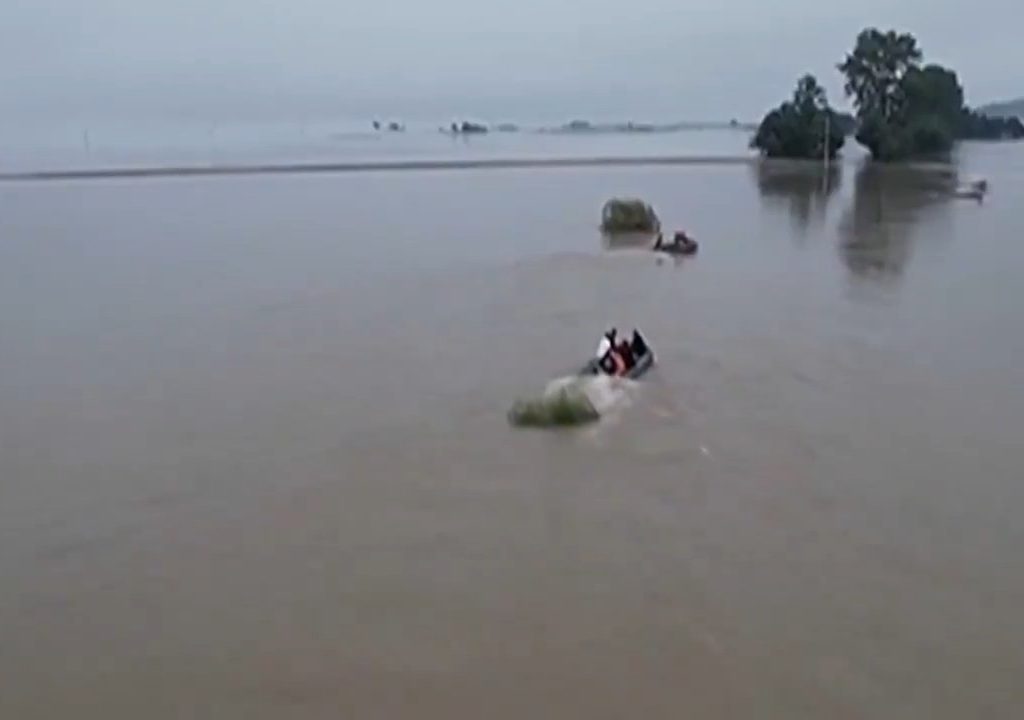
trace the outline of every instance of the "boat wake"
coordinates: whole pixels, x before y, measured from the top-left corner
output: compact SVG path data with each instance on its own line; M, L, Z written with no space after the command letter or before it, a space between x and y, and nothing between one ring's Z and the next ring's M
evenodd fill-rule
M631 405L639 387L638 383L629 379L604 375L569 375L552 380L545 388L544 397L550 397L563 390L572 389L583 393L600 416L603 422L615 418L624 410Z

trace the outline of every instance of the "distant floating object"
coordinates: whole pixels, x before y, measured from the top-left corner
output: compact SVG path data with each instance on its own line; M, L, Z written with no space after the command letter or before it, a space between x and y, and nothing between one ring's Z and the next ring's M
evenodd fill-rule
M405 126L401 123L394 121L392 121L387 124L386 129L390 132L405 132ZM380 131L385 128L379 120L374 120L371 125L375 131Z
M586 132L594 129L592 123L584 120L573 120L562 127L563 130L571 132Z
M461 123L453 122L448 130L451 134L456 135L461 134L465 135L474 134L486 134L489 130L487 126L479 123L475 123L467 121Z
M954 190L954 196L960 198L982 200L987 193L988 189L988 182L984 179L976 179L960 185Z
M687 236L684 231L676 231L670 243L665 243L662 235L659 231L653 250L672 255L676 255L687 256L696 254L699 248L697 241Z
M658 127L649 123L638 123L631 121L602 125L596 125L588 121L576 119L565 124L557 130L561 132L571 133L604 132L632 133L653 132L657 131Z
M624 132L653 132L657 129L654 125L647 123L636 123L629 121L623 126L619 126L618 129Z
M657 214L651 205L639 199L633 198L612 198L606 202L602 209L601 229L605 234L627 233L656 233L660 231L661 225Z

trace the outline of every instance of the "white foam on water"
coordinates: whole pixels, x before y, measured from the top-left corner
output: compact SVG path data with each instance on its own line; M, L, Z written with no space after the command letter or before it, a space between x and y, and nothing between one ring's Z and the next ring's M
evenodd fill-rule
M548 382L543 395L548 396L568 388L573 388L583 393L601 416L603 421L616 415L631 404L632 398L638 386L635 382L628 379L604 375L584 376L571 375L558 378Z
M628 379L602 375L584 377L579 384L582 390L597 410L603 417L621 410L629 406L638 387L636 383Z
M564 389L572 387L580 379L576 376L570 375L551 380L546 386L543 393L544 397L549 397Z

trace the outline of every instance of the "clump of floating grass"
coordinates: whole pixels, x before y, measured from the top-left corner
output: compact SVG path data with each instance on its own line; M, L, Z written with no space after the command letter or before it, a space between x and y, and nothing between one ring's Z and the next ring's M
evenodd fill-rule
M656 212L651 205L639 199L627 198L615 198L606 202L602 210L602 220L601 227L602 231L608 234L641 232L646 233L655 233L660 230L661 224Z
M587 396L581 391L568 388L563 388L553 393L539 398L518 401L508 413L509 423L519 427L569 427L583 425L597 421L600 416Z

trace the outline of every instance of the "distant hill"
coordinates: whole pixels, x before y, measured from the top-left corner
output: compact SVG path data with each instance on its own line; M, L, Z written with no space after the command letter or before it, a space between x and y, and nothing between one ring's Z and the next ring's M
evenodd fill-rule
M978 112L994 117L1019 117L1024 119L1024 98L1020 98L1015 100L1005 102L993 103L977 108Z

